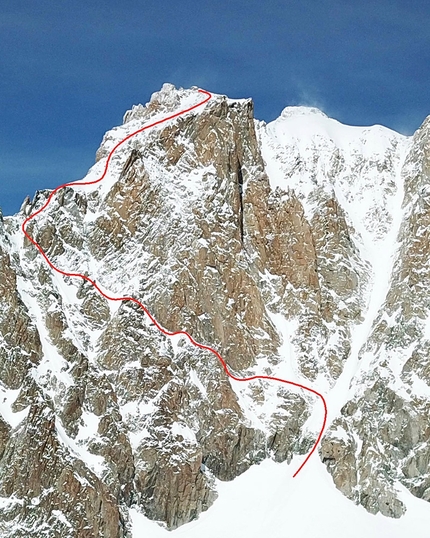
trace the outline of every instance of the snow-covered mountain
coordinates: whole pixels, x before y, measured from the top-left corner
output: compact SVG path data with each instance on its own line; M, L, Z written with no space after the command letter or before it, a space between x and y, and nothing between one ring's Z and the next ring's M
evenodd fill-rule
M268 381L235 382L229 379L215 356L190 344L185 338L164 336L135 304L107 301L86 282L54 273L21 231L22 220L44 205L51 191L41 190L14 215L0 220L0 533L2 537L129 538L175 536L295 537L427 536L430 519L430 321L427 294L430 284L430 119L410 138L383 127L352 127L341 124L315 108L288 107L269 125L254 119L252 101L214 95L206 105L133 136L113 153L105 179L96 185L77 184L59 191L45 210L29 223L28 230L58 268L91 276L109 295L137 297L167 331L186 330L197 341L216 348L238 378L260 374L284 378L311 387L326 396L329 421L319 448L296 478L291 478L317 438L323 419L322 402L309 392ZM124 115L124 124L107 132L83 184L102 176L110 150L130 133L202 101L201 93L165 85L146 106L136 105Z

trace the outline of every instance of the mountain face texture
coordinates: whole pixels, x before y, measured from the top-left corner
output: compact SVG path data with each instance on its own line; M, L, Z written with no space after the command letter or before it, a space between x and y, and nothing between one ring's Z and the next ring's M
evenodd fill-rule
M282 377L316 389L326 396L329 411L327 427L316 454L338 490L371 513L400 519L407 509L398 492L399 484L414 496L430 502L430 263L430 119L410 138L385 128L345 126L310 107L286 107L279 118L269 124L253 119L253 102L215 95L205 106L134 136L114 153L105 180L93 186L77 185L59 191L48 206L27 228L57 268L90 276L107 294L137 297L167 331L185 330L197 341L217 349L237 378L259 374ZM164 337L140 308L127 301L108 302L84 280L56 275L21 231L22 221L45 203L51 191L43 190L24 202L19 214L0 219L0 536L5 537L131 538L130 508L172 530L192 520L217 502L217 482L231 480L266 458L299 465L315 441L323 420L322 402L308 391L268 381L234 382L228 378L217 358L181 337ZM165 85L146 106L137 105L125 114L124 124L106 133L85 182L101 177L110 150L132 131L202 100L201 93Z

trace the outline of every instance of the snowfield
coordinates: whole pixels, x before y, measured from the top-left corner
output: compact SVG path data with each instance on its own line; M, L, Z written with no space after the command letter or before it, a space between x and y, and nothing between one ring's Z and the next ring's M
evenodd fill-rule
M173 531L168 531L146 518L134 508L130 510L133 527L133 538L217 538L221 537L234 538L288 538L292 536L296 538L390 538L427 537L430 520L430 507L428 502L413 497L406 489L399 485L402 500L407 504L407 513L400 519L386 518L380 514L371 515L361 506L356 506L336 489L329 474L318 457L313 457L296 478L291 478L299 463L299 458L295 458L290 464L279 464L267 459L259 465L254 466L230 483L217 481L218 498L210 509L200 515L199 519Z

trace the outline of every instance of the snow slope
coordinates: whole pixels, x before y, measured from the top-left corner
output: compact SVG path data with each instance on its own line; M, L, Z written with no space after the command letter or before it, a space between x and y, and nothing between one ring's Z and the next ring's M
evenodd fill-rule
M354 505L335 488L324 466L318 458L313 458L298 478L292 479L292 473L297 465L297 460L289 464L280 464L267 460L228 483L217 482L219 497L212 508L200 515L199 519L170 532L144 517L135 509L130 510L133 527L133 538L203 538L233 537L238 538L287 538L291 536L295 538L379 538L383 537L394 538L423 538L427 536L430 519L430 507L428 503L412 496L400 485L399 490L408 507L406 515L399 519L387 518L379 514L371 515L363 507Z

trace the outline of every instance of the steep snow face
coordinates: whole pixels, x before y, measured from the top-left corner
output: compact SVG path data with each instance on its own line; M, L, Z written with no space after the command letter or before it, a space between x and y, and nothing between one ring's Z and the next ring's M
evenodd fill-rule
M400 170L410 144L410 139L382 126L360 127L348 126L328 117L318 109L302 107L286 107L279 118L268 124L256 122L263 156L272 188L293 189L303 201L308 212L316 211L311 196L318 188L335 193L351 224L368 247L382 239L391 231L402 201L402 184L399 177Z
M402 165L411 146L411 139L381 126L362 127L348 126L328 117L318 109L305 107L286 107L280 117L267 125L263 122L255 122L267 173L272 189L293 190L303 204L307 216L310 220L321 211L321 201L323 197L335 198L344 212L352 241L359 250L361 258L369 264L369 284L365 300L368 304L365 322L357 329L353 344L357 348L361 347L370 329L369 325L374 319L387 293L396 250L397 238L403 213L401 206L404 198L403 179L401 175Z
M411 147L411 139L382 126L360 127L345 125L327 116L317 108L301 107L286 107L279 118L268 124L256 120L256 127L271 188L283 191L292 190L302 202L308 219L312 220L321 210L321 203L324 198L334 198L343 210L351 240L360 253L360 259L366 262L367 283L362 299L364 305L361 322L353 328L349 360L335 389L329 396L330 404L330 416L335 416L344 404L349 385L357 365L359 351L368 338L372 325L384 301L390 285L390 278L398 245L397 238L403 215L402 205L404 197L402 166ZM331 256L328 250L324 256ZM337 397L341 392L344 397Z
M197 341L216 347L238 377L260 374L276 376L307 385L327 395L330 421L320 451L296 479L290 478L314 442L322 422L322 404L306 391L266 382L229 382L214 355L198 350L179 337L168 338L158 332L140 310L125 302L108 303L83 282L52 274L32 247L22 240L20 225L24 215L41 207L50 192L40 190L33 201L24 202L21 213L0 223L0 261L6 278L1 280L0 355L1 406L0 429L0 498L16 493L16 502L5 501L5 536L14 534L24 517L23 536L33 536L34 520L63 536L73 536L73 530L88 528L104 538L163 536L168 532L147 521L146 516L172 529L204 515L172 533L186 536L230 534L251 538L267 533L325 536L354 524L351 534L403 536L411 521L430 520L429 503L412 497L430 498L426 463L429 457L427 372L424 340L410 343L419 326L427 339L425 291L416 285L413 303L404 300L406 285L414 286L427 269L416 243L426 247L426 207L417 194L425 191L428 168L426 127L411 140L380 126L350 128L311 107L287 107L278 119L267 125L253 119L252 102L216 95L203 107L159 125L154 123L202 100L200 93L164 85L145 106L137 105L124 115L124 124L107 132L98 151L95 165L80 183L59 193L29 229L55 264L62 269L89 274L109 295L138 297L166 330L188 330ZM124 138L148 125L154 125L118 146L102 182L89 185L104 173L109 152ZM309 504L317 516L315 526L305 513ZM407 509L405 517L387 522L379 513L397 518ZM236 494L248 500L242 504L231 501ZM55 506L55 522L46 506ZM291 526L286 532L284 506ZM240 508L243 519L233 517Z

